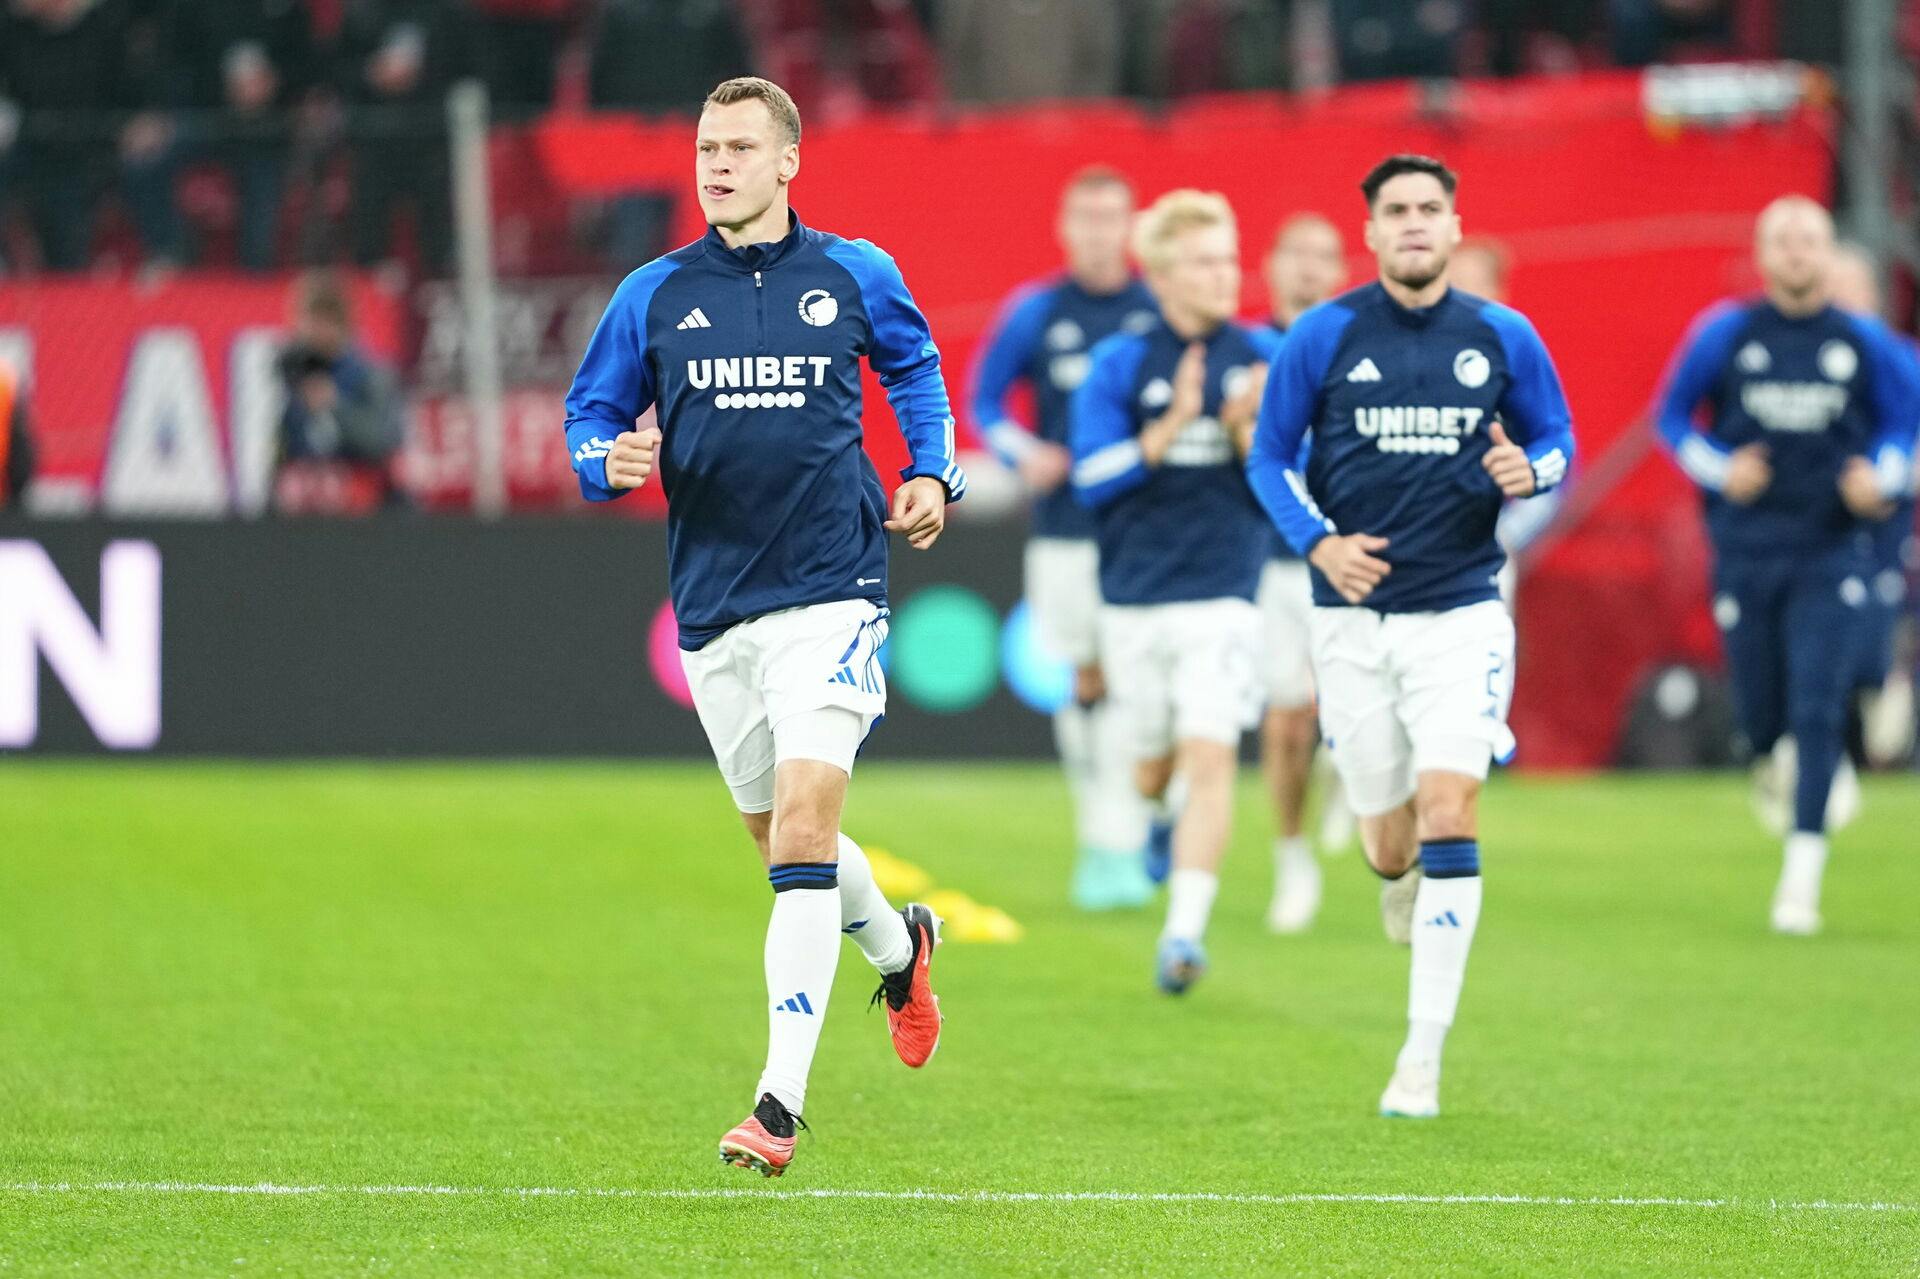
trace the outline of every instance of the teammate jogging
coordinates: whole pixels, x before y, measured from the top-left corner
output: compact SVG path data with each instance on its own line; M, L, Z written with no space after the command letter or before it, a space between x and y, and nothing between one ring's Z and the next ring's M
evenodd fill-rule
M788 189L800 169L798 110L784 89L760 78L725 81L707 99L697 132L696 182L709 233L630 274L609 304L567 397L566 436L583 494L593 502L618 498L658 472L668 505L670 591L694 703L736 805L763 858L775 896L764 949L770 1045L753 1112L720 1141L722 1160L777 1176L788 1166L844 931L878 969L894 1047L908 1066L922 1066L937 1046L941 1017L927 977L940 921L919 903L896 912L875 887L867 857L838 827L854 756L886 703L879 649L887 634L887 529L925 550L942 532L946 504L964 493L938 350L892 259L873 245L806 228L789 212ZM862 446L860 358L878 373L912 453L890 506ZM654 406L659 425L636 431L636 418Z
M1574 453L1570 417L1553 363L1528 320L1507 307L1450 291L1445 270L1460 236L1455 175L1436 159L1400 154L1381 162L1361 182L1368 209L1364 240L1379 262L1379 280L1315 308L1293 325L1268 381L1249 467L1252 484L1277 526L1314 569L1313 657L1322 728L1361 826L1364 851L1383 884L1383 922L1391 939L1412 942L1408 1035L1380 1104L1381 1114L1436 1117L1444 1040L1455 1013L1482 901L1476 803L1491 761L1513 750L1505 720L1513 684L1514 629L1496 586L1504 556L1493 534L1503 501L1548 489L1562 479ZM1311 435L1305 473L1297 466L1302 438Z

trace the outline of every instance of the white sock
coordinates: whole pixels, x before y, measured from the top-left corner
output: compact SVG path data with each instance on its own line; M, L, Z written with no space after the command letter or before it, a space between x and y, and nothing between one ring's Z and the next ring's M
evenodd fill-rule
M1790 894L1798 900L1817 902L1828 854L1827 840L1823 835L1797 831L1788 835L1785 842L1782 874L1779 887L1782 894Z
M1409 1036L1401 1058L1437 1066L1446 1031L1454 1019L1482 902L1482 879L1478 874L1436 879L1429 873L1423 877L1416 892L1409 992Z
M877 888L869 861L863 850L842 832L838 837L838 869L841 931L852 939L878 971L884 974L899 971L907 966L912 956L911 938L904 920Z
M1214 872L1191 868L1175 868L1169 880L1169 906L1162 937L1199 942L1204 936L1218 886L1218 876Z
M1276 882L1283 883L1294 878L1312 876L1318 868L1309 843L1304 835L1276 839L1274 845L1274 858Z
M1082 845L1135 858L1146 840L1148 824L1147 805L1136 788L1133 775L1134 758L1126 720L1105 701L1089 713L1092 733L1093 781L1079 815Z
M827 1006L839 954L840 893L832 877L834 868L828 863L825 875L792 875L790 868L775 866L771 873L778 884L783 871L813 886L777 888L766 938L764 957L770 1011L767 1063L755 1094L771 1093L793 1114L803 1114L807 1080Z

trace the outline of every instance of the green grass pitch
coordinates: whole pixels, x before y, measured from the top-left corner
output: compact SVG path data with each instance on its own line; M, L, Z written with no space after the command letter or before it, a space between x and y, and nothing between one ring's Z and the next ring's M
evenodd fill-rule
M1374 884L1355 853L1329 860L1328 906L1314 934L1282 940L1265 934L1268 817L1249 778L1211 942L1214 973L1183 1000L1158 997L1149 980L1158 912L1086 919L1064 907L1069 825L1059 777L1045 767L866 767L856 779L846 828L1021 921L1018 944L944 946L934 970L949 1020L940 1056L922 1073L893 1060L865 961L845 948L795 1167L775 1183L719 1164L714 1141L746 1111L764 1047L764 879L711 769L647 765L317 766L8 763L0 782L0 1275L612 1275L728 1272L843 1275L1763 1275L1920 1274L1920 782L1871 783L1864 818L1836 841L1821 939L1778 939L1763 926L1778 854L1751 822L1737 778L1501 779L1483 804L1488 894L1436 1123L1383 1120L1372 1113L1403 1028L1407 957L1380 937ZM176 1185L308 1187L304 1194L218 1193Z

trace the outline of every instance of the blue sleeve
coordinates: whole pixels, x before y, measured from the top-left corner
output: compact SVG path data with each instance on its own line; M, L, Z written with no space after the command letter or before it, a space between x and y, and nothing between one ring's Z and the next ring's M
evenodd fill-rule
M927 476L941 480L951 501L960 500L968 482L956 461L953 418L940 364L940 355L926 320L908 290L894 260L870 242L859 240L832 243L826 254L847 269L858 285L871 332L867 359L885 390L910 452L910 465L901 471L902 481Z
M606 481L605 459L615 436L632 429L638 417L654 404L655 385L647 348L646 315L656 289L678 266L662 258L631 273L617 289L590 340L565 401L565 433L571 461L583 496L589 501L609 501L624 496L628 490L611 488Z
M1073 457L1071 480L1077 499L1085 506L1097 508L1144 484L1150 473L1138 443L1133 406L1133 389L1146 348L1145 342L1134 336L1116 334L1093 347L1088 375L1074 392L1069 403L1069 439Z
M1700 486L1716 492L1723 486L1730 452L1696 428L1695 414L1722 374L1746 321L1747 310L1735 302L1722 302L1704 312L1691 326L1666 374L1655 410L1658 437L1674 456L1683 471Z
M1002 462L1012 467L1033 444L1033 429L1009 415L1007 397L1014 384L1026 376L1035 351L1041 341L1054 291L1042 285L1030 285L1016 291L1005 303L985 339L973 371L970 408L977 431Z
M1854 317L1871 368L1874 429L1867 455L1879 475L1883 492L1890 498L1901 499L1911 492L1916 431L1920 426L1920 356L1877 319Z
M1322 538L1338 531L1316 506L1307 490L1304 473L1310 427L1319 408L1320 388L1353 313L1338 305L1324 304L1302 315L1281 343L1270 368L1247 467L1248 483L1275 525L1296 553L1305 557Z
M1525 449L1534 473L1536 494L1545 493L1564 481L1576 450L1570 411L1553 360L1533 325L1519 312L1498 303L1488 303L1481 312L1499 337L1512 380L1498 407L1503 420L1519 433L1515 441Z

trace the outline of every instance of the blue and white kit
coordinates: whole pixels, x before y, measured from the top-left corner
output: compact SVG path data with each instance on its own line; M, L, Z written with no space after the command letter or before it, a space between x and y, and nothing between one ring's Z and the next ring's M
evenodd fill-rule
M1147 463L1138 441L1139 430L1165 412L1173 396L1173 378L1188 343L1161 322L1143 334L1118 334L1096 347L1089 376L1072 400L1074 490L1096 511L1103 602L1102 648L1110 667L1109 684L1129 724L1139 758L1159 758L1184 737L1235 743L1258 712L1258 616L1252 602L1272 536L1245 478L1243 462L1219 415L1224 402L1246 390L1256 365L1271 363L1276 351L1272 336L1231 323L1207 336L1201 414L1183 428L1158 466Z
M1417 773L1434 770L1484 777L1491 758L1508 756L1514 747L1505 722L1513 681L1513 628L1499 597L1498 575L1505 557L1494 535L1504 496L1482 465L1496 416L1532 462L1537 492L1550 490L1564 478L1575 453L1570 415L1553 361L1529 321L1508 307L1451 289L1429 308L1403 308L1376 281L1312 309L1296 321L1269 376L1248 470L1254 491L1293 548L1305 557L1324 536L1366 533L1389 541L1378 553L1392 569L1359 607L1350 606L1315 568L1313 648L1323 730L1357 814L1388 812L1412 797Z
M766 811L785 720L825 706L851 710L860 738L884 709L884 681L873 653L886 634L886 495L862 445L860 359L878 374L911 451L901 478L936 477L955 501L965 492L937 347L893 260L872 244L812 230L793 218L784 239L731 250L716 231L635 271L620 285L595 331L566 400L566 438L583 495L593 502L621 497L606 481L605 458L613 440L652 406L663 434L654 474L668 499L669 589L696 703L736 801L744 811ZM828 760L850 769L858 737Z

